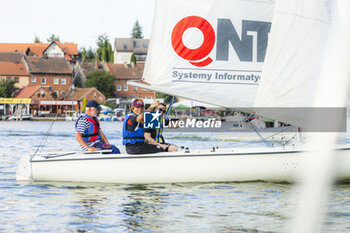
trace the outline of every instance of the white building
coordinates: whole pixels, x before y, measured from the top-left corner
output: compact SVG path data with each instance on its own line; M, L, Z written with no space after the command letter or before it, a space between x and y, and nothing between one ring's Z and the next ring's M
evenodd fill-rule
M147 55L148 48L149 44L149 39L144 39L124 38L115 38L114 55L114 64L130 64L131 60L132 54L134 54L136 59L136 63L140 64L145 62Z

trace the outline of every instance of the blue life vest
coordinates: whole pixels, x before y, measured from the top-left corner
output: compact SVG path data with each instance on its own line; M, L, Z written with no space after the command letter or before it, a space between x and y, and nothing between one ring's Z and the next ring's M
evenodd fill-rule
M100 127L99 122L97 118L95 117L90 117L85 113L81 115L80 115L76 121L75 126L76 128L77 126L77 124L80 118L85 117L90 122L89 126L84 132L82 136L83 140L87 143L88 142L99 141L101 138L100 133L99 135Z
M134 131L128 131L126 128L126 127L128 120L132 120L129 118L133 116L137 116L136 114L131 112L132 113L127 114L124 120L123 125L123 133L122 131L123 139L123 145L126 145L127 143L134 144L137 142L144 142L144 130L143 125L140 121Z

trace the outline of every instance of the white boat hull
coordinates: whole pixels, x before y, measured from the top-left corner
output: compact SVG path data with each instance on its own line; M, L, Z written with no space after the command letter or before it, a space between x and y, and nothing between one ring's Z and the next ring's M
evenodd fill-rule
M289 182L295 181L296 176L296 172L299 168L299 162L304 153L293 150L281 150L270 149L256 152L239 151L241 152L231 151L211 152L208 150L205 152L201 151L190 153L164 153L145 155L101 155L75 154L53 158L45 158L41 156L37 156L31 161L32 177L34 181L90 182L117 183L135 184L154 183L197 182L226 182L233 181L237 182L254 181ZM337 180L350 180L350 148L337 150L336 154L341 162L336 175Z

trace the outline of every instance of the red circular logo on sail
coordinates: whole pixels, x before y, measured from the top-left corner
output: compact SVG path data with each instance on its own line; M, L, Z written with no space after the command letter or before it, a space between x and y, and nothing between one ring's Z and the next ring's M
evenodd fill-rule
M175 26L172 32L171 40L174 51L181 57L186 60L187 60L192 64L199 67L203 67L209 65L213 60L209 57L207 57L213 48L215 43L215 33L213 28L209 22L203 18L196 16L188 16L179 21ZM191 49L185 46L182 39L184 32L191 27L194 27L198 29L203 33L204 39L202 44L199 48Z

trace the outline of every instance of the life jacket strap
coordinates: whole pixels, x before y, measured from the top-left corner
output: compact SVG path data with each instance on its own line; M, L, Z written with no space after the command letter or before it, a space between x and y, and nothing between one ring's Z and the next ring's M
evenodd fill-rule
M139 137L123 137L123 139L145 139L145 137L141 136Z
M86 135L82 135L82 137L90 137L99 135L98 131L97 133L90 134Z

